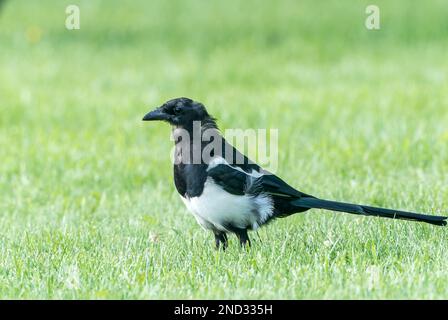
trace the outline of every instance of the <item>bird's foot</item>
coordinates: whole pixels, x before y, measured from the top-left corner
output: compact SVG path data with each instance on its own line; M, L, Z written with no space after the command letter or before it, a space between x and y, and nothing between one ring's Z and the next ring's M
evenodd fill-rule
M236 232L238 239L239 237L240 247L243 248L250 248L251 246L251 242L248 236L247 229L241 229Z
M228 245L228 239L226 233L222 232L216 232L215 235L215 246L218 251L221 248L225 251Z

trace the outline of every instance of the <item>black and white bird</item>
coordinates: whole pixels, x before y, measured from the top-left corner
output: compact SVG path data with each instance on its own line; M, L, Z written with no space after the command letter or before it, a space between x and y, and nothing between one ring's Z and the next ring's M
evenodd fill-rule
M241 246L250 245L248 230L255 230L276 218L280 218L315 208L355 214L425 222L436 225L443 226L447 224L447 217L419 214L415 213L326 200L320 199L297 190L275 175L264 170L233 147L220 135L215 119L207 111L203 104L187 98L177 98L167 102L144 116L143 121L159 120L167 122L172 126L174 137L177 129L194 136L194 123L199 124L201 133L212 130L220 140L221 154L212 152L209 159L200 158L193 161L195 152L202 152L208 142L185 139L181 134L175 139L174 182L177 190L186 206L202 227L214 233L216 247L226 249L228 242L227 233L235 233L239 239Z

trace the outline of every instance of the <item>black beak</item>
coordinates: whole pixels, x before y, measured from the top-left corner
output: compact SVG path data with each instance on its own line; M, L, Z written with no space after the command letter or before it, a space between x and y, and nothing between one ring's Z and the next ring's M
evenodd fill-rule
M142 120L145 121L149 121L164 120L168 120L169 116L160 108L158 108L148 113L144 116Z

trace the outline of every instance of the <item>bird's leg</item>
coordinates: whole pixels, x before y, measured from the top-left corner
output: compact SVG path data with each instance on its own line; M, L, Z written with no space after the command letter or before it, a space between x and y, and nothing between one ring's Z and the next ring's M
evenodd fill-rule
M227 236L225 232L216 231L215 233L214 231L215 239L215 245L217 250L219 249L221 244L224 251L226 250L228 243L228 241Z
M248 234L247 229L239 229L235 232L237 236L238 237L240 242L240 246L245 248L246 247L246 243L249 247L251 246L251 242L248 236Z

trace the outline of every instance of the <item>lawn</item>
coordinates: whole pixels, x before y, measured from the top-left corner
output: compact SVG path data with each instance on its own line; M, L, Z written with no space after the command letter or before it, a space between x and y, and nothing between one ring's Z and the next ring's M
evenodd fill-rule
M365 8L372 1L277 1L133 1L124 6L122 1L8 0L0 8L0 298L107 299L201 298L330 299L448 298L448 229L431 225L316 210L278 220L253 234L251 250L241 250L234 236L226 253L214 250L212 234L201 229L178 197L172 181L170 129L167 125L140 121L146 112L173 97L186 96L203 102L218 120L221 128L279 128L279 176L303 191L319 197L433 214L448 215L448 25L446 1L375 1L381 11L381 30L365 29ZM65 7L77 3L81 14L81 29L72 31L65 29Z

